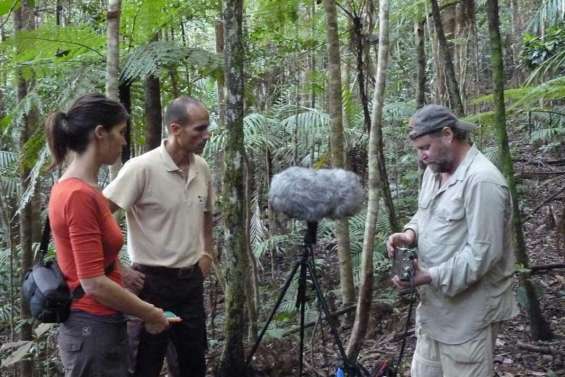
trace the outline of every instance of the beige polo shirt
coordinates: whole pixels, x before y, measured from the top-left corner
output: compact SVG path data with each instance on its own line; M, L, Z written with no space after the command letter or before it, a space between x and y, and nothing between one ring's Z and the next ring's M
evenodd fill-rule
M207 163L199 155L193 155L190 162L188 179L185 179L165 148L166 139L161 146L130 160L123 166L118 175L103 191L104 195L121 208L126 210L127 231L127 250L132 262L145 265L179 268L188 267L196 264L204 252L213 252L203 250L204 213L213 210L214 193L212 187L212 177Z
M419 288L420 298L416 319L417 325L438 342L450 344L460 344L473 338L491 323L508 319L518 313L512 290L512 284L515 260L512 244L512 209L511 198L505 179L497 168L473 146L453 174L444 185L440 185L440 176L429 169L425 171L422 185L419 195L417 213L405 227L415 231L417 238L419 263L431 274L432 282Z

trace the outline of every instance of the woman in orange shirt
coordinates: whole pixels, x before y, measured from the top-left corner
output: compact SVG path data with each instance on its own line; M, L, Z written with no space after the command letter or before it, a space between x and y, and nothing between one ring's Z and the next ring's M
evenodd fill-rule
M161 309L141 300L123 287L118 255L123 243L123 237L118 224L111 214L107 201L103 196L97 183L99 170L102 165L110 165L118 159L125 141L124 136L128 114L122 105L101 95L91 94L78 98L67 113L57 112L50 115L46 123L47 140L54 160L53 166L60 166L69 152L74 152L72 160L60 179L52 188L49 204L49 217L56 250L57 261L71 290L81 287L85 294L73 300L70 317L60 327L58 337L59 350L66 377L126 377L128 372L126 324L123 312L143 319L147 332L158 333L168 328L169 322Z

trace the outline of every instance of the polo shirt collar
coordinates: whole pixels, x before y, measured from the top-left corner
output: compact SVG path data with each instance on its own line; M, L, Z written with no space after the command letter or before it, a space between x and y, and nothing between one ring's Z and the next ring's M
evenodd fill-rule
M165 145L167 140L168 139L163 139L159 148L159 151L164 164L168 172L178 172L181 170L176 164L166 149ZM194 157L191 153L190 160L191 166L194 159Z

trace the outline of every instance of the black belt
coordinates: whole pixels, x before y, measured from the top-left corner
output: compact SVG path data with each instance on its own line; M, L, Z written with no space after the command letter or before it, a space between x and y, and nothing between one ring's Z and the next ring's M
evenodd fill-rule
M198 271L199 269L198 264L194 264L193 266L182 268L173 268L161 266L152 266L133 263L132 266L134 270L141 272L145 274L156 275L165 275L170 277L174 277L181 278L186 277Z

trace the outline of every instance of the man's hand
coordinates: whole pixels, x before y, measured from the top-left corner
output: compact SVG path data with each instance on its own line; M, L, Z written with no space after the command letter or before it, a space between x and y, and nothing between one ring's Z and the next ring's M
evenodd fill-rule
M421 285L430 284L432 280L430 275L427 271L422 269L417 259L413 259L414 273L414 286L416 287ZM401 281L399 276L395 275L392 279L393 284L399 289L411 288L411 281Z
M142 273L122 264L122 275L125 287L130 290L133 294L139 295L139 294L143 288L145 276L146 275Z
M212 261L210 257L207 255L202 255L200 259L199 260L198 265L204 277L207 277L209 273Z
M399 233L394 233L390 235L386 243L387 252L389 257L393 258L398 247L409 247L416 242L416 235L414 231L408 228L405 232Z

